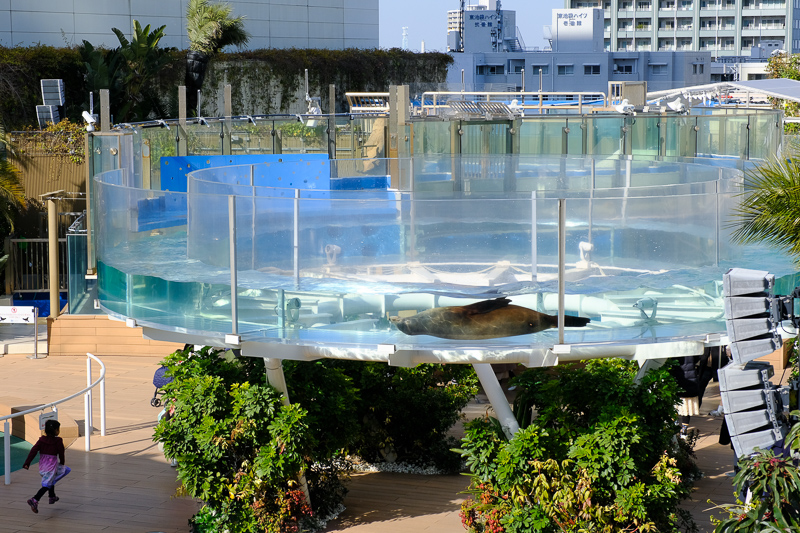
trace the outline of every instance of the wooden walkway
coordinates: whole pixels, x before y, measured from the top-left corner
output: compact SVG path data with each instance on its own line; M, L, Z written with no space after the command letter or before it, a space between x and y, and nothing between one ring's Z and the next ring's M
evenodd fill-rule
M39 487L39 477L36 470L12 472L12 485L0 485L0 533L188 532L187 521L199 507L199 502L176 496L175 471L163 457L152 440L152 431L159 410L149 405L154 390L152 379L160 357L100 356L107 368L107 437L100 437L97 429L91 440L94 451L84 452L84 437L79 438L66 452L66 459L73 472L56 486L60 501L54 505L41 504L39 514L33 514L25 502ZM354 475L345 502L347 509L339 518L329 523L327 531L355 533L379 531L389 533L432 531L446 533L463 531L458 512L468 480L466 476L429 476L381 473ZM0 356L0 388L2 394L30 399L31 403L57 400L83 388L86 382L86 358L64 356L33 360L19 354ZM733 492L727 472L732 471L733 453L716 442L721 420L702 415L693 419L693 423L702 433L696 452L706 477L699 482L692 501L686 503L703 531L711 531L707 500L725 504L733 501ZM61 408L81 424L84 417L82 399L75 399ZM711 383L701 411L707 413L719 405L716 384ZM469 406L473 414L482 413L488 406L484 403ZM95 428L99 427L99 407L95 396Z

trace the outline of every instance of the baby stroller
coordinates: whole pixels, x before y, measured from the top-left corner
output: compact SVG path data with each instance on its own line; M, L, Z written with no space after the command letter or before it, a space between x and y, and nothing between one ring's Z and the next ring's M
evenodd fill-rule
M173 378L165 376L167 368L161 365L156 371L153 378L153 384L155 387L154 395L150 402L151 406L156 407L160 407L162 404L160 397L165 393L161 389L173 380Z

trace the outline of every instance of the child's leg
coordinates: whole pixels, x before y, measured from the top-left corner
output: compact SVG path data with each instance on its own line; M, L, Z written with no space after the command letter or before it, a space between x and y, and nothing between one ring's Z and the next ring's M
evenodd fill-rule
M34 497L33 498L34 500L39 501L44 494L50 490L54 490L50 487L41 487Z

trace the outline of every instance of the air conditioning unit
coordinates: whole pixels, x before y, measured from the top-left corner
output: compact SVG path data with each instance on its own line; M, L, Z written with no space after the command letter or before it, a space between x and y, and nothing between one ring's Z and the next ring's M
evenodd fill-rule
M65 93L63 79L42 79L40 81L42 94L43 104L47 106L63 106L65 102Z
M36 110L39 127L40 129L44 129L49 122L55 124L60 121L59 110L58 106L52 105L37 105Z

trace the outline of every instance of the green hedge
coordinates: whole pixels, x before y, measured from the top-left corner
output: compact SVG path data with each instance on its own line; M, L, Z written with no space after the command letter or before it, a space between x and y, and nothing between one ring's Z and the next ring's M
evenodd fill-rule
M233 108L235 114L253 112L243 108L248 87L274 87L278 94L268 91L252 91L263 99L257 102L262 113L284 113L303 87L305 69L309 70L310 93L322 97L323 109L328 110L328 86L333 83L337 89L336 112L346 112L345 92L388 91L389 85L410 84L420 91L434 89L446 80L447 70L454 60L450 55L436 52L417 53L396 49L357 49L335 50L311 49L267 49L217 55L211 62L203 91L203 101L216 100L219 80L232 84ZM8 130L20 130L37 125L35 107L42 104L39 79L59 78L64 80L66 96L65 115L72 120L80 123L82 111L88 109L89 94L85 80L86 69L77 48L57 48L45 46L0 48L0 118ZM165 108L169 110L170 117L136 117L140 120L147 118L177 118L177 87L184 83L186 52L172 49L169 53L172 59L162 70L150 89L159 93ZM112 114L122 104L111 102ZM99 109L99 98L95 95L95 110Z

